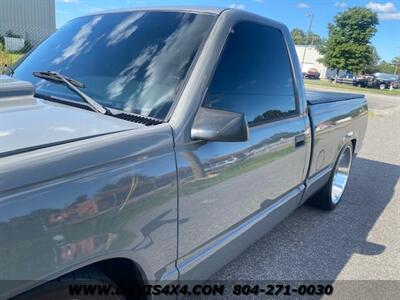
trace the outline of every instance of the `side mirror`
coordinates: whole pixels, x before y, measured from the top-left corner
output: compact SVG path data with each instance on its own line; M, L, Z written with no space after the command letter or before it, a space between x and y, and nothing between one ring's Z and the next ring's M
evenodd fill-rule
M192 139L197 140L217 141L226 142L239 142L248 140L248 125L244 114L240 113L200 107L198 111L191 130L191 135Z

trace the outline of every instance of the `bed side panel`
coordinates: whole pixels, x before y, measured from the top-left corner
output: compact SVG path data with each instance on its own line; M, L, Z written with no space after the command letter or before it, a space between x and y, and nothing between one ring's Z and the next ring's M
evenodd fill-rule
M368 117L368 111L366 99L361 97L359 98L344 101L330 102L313 105L309 105L309 110L313 128L314 144L309 176L311 177L320 171L328 167L333 167L339 152L343 145L348 141L356 139L356 147L355 152L358 152L362 144L366 129Z

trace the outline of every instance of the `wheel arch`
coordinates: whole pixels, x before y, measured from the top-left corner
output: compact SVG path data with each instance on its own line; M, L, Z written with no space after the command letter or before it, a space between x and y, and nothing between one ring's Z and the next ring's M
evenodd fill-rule
M141 264L131 258L124 256L117 256L115 257L104 257L94 261L90 261L65 269L53 276L48 277L22 289L14 296L20 296L31 291L38 289L47 284L85 268L94 267L102 272L118 286L126 286L127 280L131 283L142 286L148 284L148 277L145 270ZM134 299L132 295L127 297L127 300Z
M332 168L333 167L341 152L345 145L349 143L352 145L353 155L356 155L358 149L355 147L359 146L357 140L358 140L358 136L357 132L353 131L351 131L351 137L348 132L347 134L343 136L342 141L338 146L336 150L336 155L335 153L334 159L331 164Z

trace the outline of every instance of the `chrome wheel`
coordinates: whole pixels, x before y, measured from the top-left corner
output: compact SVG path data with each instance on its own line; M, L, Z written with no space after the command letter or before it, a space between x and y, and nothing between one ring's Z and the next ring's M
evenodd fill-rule
M341 153L336 166L334 176L332 181L331 194L331 200L333 204L337 204L340 200L342 196L346 186L350 172L351 165L352 161L352 147L348 144Z

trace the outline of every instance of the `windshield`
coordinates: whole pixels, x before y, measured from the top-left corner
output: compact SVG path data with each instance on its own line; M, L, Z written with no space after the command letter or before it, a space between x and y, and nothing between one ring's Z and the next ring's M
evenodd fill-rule
M36 93L79 101L83 101L64 86L55 84L32 76L33 71L55 71L85 84L84 92L104 106L159 119L164 119L168 113L176 95L201 44L213 23L213 16L197 14L172 12L126 12L82 17L69 22L32 52L17 68L14 75L18 79L30 81L36 85Z

